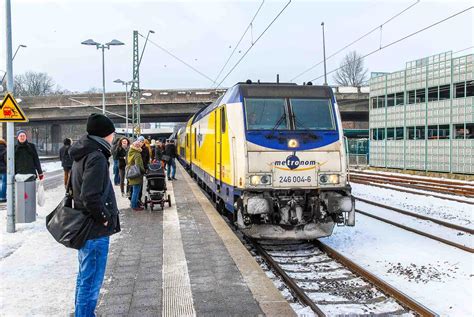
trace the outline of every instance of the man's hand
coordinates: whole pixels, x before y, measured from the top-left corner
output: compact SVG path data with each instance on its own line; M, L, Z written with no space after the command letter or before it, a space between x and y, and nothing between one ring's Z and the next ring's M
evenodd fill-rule
M107 220L106 222L102 224L105 226L109 225L108 224L108 221Z
M44 179L44 175L42 174L40 174L39 177L40 180L43 180Z

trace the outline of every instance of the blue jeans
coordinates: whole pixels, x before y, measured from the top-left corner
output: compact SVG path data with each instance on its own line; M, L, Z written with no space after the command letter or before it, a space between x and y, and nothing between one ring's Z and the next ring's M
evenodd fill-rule
M86 244L78 251L79 269L77 277L75 301L75 317L91 317L95 316L95 311L106 268L107 258L109 247L109 237L102 237L91 240L87 240Z
M175 158L171 158L167 163L167 177L170 178L170 172L172 178L175 178L176 170L176 165Z
M114 176L114 185L119 185L120 183L119 165L119 164L118 160L114 160L113 170Z
M131 188L132 193L131 200L131 207L133 208L137 208L138 206L139 195L140 193L141 187L142 185L140 184L136 184L138 185L132 185Z
M7 181L7 177L6 173L0 173L0 201L2 201L6 200Z

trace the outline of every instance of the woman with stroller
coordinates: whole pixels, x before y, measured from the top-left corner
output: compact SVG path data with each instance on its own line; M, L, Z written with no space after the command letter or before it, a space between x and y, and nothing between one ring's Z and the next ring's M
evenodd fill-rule
M130 142L127 137L122 137L118 142L116 152L116 157L118 161L118 165L120 181L120 187L122 196L125 196L125 170L127 163L127 156L130 144Z
M139 205L139 196L143 183L143 174L145 173L145 169L142 158L142 147L144 143L144 137L139 137L130 147L127 158L127 167L129 168L135 165L139 167L141 174L138 178L128 178L128 184L131 188L131 206L134 211L141 211L145 209Z

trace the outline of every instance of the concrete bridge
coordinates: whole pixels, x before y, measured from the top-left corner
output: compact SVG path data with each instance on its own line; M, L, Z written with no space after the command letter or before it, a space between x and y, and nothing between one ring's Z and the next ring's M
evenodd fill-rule
M102 112L102 94L76 94L70 95L23 97L20 105L30 121L26 124L16 124L15 129L25 129L30 140L35 143L42 154L49 154L57 152L62 143L63 138L68 137L76 139L84 132L84 125L91 112ZM184 122L193 114L203 107L208 105L224 93L226 89L187 89L165 90L154 90L142 89L143 98L140 103L141 121L146 129L146 124L152 122ZM369 94L367 87L358 88L352 87L333 87L340 108L344 129L368 129ZM106 110L110 111L109 116L116 124L125 124L125 118L111 114L116 113L125 117L125 92L112 92L106 94ZM131 119L131 105L129 105L129 116Z

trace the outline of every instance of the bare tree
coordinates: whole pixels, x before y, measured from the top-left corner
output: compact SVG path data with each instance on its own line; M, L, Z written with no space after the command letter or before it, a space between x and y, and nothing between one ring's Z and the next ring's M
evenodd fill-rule
M102 88L92 87L90 89L86 91L86 93L91 94L102 93Z
M344 58L340 65L340 68L336 72L336 73L333 77L337 84L343 86L350 86L357 87L362 85L367 79L367 69L364 69L364 62L362 57L355 51L350 51Z
M25 73L15 76L14 87L15 94L19 96L41 96L53 94L55 93L54 87L55 85L53 79L46 73L29 71Z

